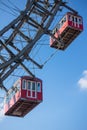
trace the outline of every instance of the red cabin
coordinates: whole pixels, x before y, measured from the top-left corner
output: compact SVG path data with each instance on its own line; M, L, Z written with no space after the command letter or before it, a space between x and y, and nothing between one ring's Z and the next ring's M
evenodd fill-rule
M70 12L68 12L59 22L53 31L53 35L56 36L54 37L58 39L58 41L56 40L52 37L50 37L50 46L54 48L62 50L66 49L66 46L67 48L69 44L83 31L83 20L81 16L74 14ZM62 47L60 44L61 43L64 45ZM58 42L59 40L60 42Z
M7 93L5 97L5 101L4 110L5 115L12 116L23 117L28 113L41 102L42 102L42 82L41 80L37 78L33 78L28 76L24 76L20 78Z

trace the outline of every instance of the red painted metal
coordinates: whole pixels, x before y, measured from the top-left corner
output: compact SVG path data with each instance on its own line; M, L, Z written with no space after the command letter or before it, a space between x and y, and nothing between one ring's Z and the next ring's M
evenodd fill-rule
M66 46L67 48L70 43L71 45L71 43L83 30L83 20L81 16L74 14L70 12L68 12L59 22L58 24L53 31L53 34L55 37L56 38L60 41L60 43L58 41L51 37L50 38L50 47L51 47L62 50L66 49ZM59 46L59 44L62 43L63 45L64 46Z
M43 99L42 94L42 80L41 80L37 78L33 78L28 76L24 76L22 77L15 83L11 89L10 88L5 98L5 100L4 111L5 115L12 116L23 117L28 113L35 107L40 103L41 103Z

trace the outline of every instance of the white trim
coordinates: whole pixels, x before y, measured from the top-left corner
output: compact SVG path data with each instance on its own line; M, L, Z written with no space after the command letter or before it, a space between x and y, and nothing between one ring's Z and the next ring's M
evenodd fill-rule
M27 88L27 83L25 79L22 80L22 89L22 90L26 90ZM26 86L24 87L23 88L24 85ZM25 82L26 84L23 83Z
M37 89L36 82L35 82L33 81L28 81L31 82L31 85L29 90L28 88L28 86L27 87L27 93L26 94L28 95L26 95L29 99L29 96L31 98L37 98ZM33 82L35 83L35 90L32 90L33 84ZM33 92L35 92L35 97L33 96ZM28 94L29 91L30 91L30 96ZM28 84L28 82L27 80L27 86Z

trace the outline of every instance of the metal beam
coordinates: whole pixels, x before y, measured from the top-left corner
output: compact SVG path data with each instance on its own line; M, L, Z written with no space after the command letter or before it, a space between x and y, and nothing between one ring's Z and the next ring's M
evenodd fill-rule
M2 42L0 42L2 45L10 55L12 58L14 56L13 52Z
M29 43L31 44L27 44L26 47L22 48L24 49L12 59L10 59L10 60L5 63L7 64L2 64L0 65L0 69L1 69L5 67L10 65L10 64L18 59L20 59L20 58L24 53L28 51L30 54L31 49L30 49L31 47L32 49L35 44L40 38L44 33L44 31L41 29L40 28L36 35L34 39ZM55 7L52 13L55 14L51 16L48 21L45 27L45 31L49 28L50 25L54 18L54 17L56 14L59 8L61 3L63 2L61 0Z
M3 77L1 78L3 82L15 69L19 66L19 63L17 63L9 69L3 76Z
M33 77L35 77L35 76L26 66L22 63L19 64L25 69L25 71Z
M35 65L41 69L42 69L43 66L38 64L36 61L29 57L27 57L25 58L31 61L31 62L35 64Z
M0 32L0 36L1 36L6 32L13 26L21 20L23 20L21 19L25 16L21 15L19 16L15 19L8 25L1 30Z
M44 12L49 15L52 15L52 13L50 12L45 8L40 5L41 4L35 3L35 7L36 6Z
M21 12L21 14L9 24L0 31L0 36L1 36L6 32L13 26L23 19L26 14L28 13L31 8L33 4L34 0L27 0L27 2L25 10Z
M9 43L10 42L14 39L18 32L16 31L18 30L14 30L12 34L9 36L8 40L6 40L5 45L8 45ZM21 21L20 21L16 27L19 29L20 29L24 22L24 20L23 20ZM2 50L3 46L1 46L0 48L0 52Z
M76 14L78 14L78 12L67 5L66 6L66 2L63 2L62 5L63 6L69 10Z
M31 40L30 38L23 33L16 27L14 27L14 28L20 36L28 42L32 41Z
M30 53L32 49L36 43L42 36L42 35L46 33L46 34L53 35L48 31L51 24L57 12L60 11L60 7L62 4L62 0L61 0L49 8L45 8L43 4L44 4L43 1L40 5L40 1L31 0L27 0L27 3L25 8L24 11L21 11L21 14L14 20L8 25L1 30L0 32L0 36L1 36L10 29L13 28L14 30L5 43L4 47L11 55L10 51L12 51L11 49L9 50L10 49L6 46L8 45L12 46L18 53L16 54L14 51L14 57L12 58L9 57L8 61L5 62L0 64L0 72L3 72L2 76L1 74L2 82L20 65L22 66L24 70L28 72L33 78L34 76L34 75L23 63L25 59L30 60L30 62L34 63L37 67L42 68L43 66L38 64L36 61L29 57L27 57ZM33 35L31 40L27 35L26 37L26 33L22 33L21 30L21 28L24 23L24 22L29 24L32 28L33 25L33 28L37 28L35 35L34 37ZM26 44L26 46L22 49L20 50L17 46L17 49L15 43L13 43L13 41L17 34L18 34L30 44ZM38 15L41 21L38 23L32 18L34 11L34 9L37 9L40 14L43 13L43 15ZM3 51L3 46L0 47L1 51ZM3 88L5 89L4 86ZM28 20L29 18L29 22ZM57 38L56 40L58 40Z

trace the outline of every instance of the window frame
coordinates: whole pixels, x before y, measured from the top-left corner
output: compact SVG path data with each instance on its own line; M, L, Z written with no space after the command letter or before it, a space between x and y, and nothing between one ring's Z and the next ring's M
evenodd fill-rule
M80 18L78 18L78 23L81 24L82 24L82 19Z
M30 87L33 87L31 89L32 91L36 91L36 86L36 82L34 81L32 81L32 86ZM33 86L34 83L35 85L35 86ZM34 87L34 90L33 88Z
M22 85L22 90L26 90L27 88L27 81L24 79L23 78ZM24 84L24 82L25 82L25 83ZM26 87L23 87L24 86Z
M37 82L37 88L37 92L41 92L41 82ZM39 83L39 86L38 85ZM39 90L38 88L39 87Z
M27 81L27 90L29 90L30 91L31 90L32 82L30 80ZM30 83L30 86L29 86L29 83ZM29 88L30 87L30 88Z

